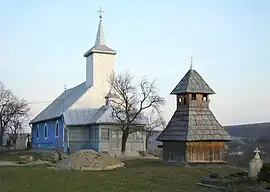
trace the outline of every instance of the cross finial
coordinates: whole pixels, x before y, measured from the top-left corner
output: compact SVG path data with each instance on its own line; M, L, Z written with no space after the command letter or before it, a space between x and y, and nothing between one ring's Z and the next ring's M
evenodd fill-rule
M190 59L190 70L192 70L192 69L193 65L192 67L193 63L193 56L192 56L188 59Z
M66 90L66 83L64 86L64 90Z
M102 13L104 13L104 10L103 12L101 5L100 8L97 12L101 13L100 14L99 18L102 19L103 18Z
M258 148L257 147L254 151L255 155L255 158L259 159L260 158L259 154L260 152Z
M254 151L254 153L260 153L259 149L257 147Z

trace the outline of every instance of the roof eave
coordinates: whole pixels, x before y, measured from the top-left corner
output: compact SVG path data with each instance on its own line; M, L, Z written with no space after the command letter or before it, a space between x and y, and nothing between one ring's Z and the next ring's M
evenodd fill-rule
M95 123L91 123L79 124L66 124L66 126L72 127L81 126L85 126L100 125L120 125L120 123L116 123L110 122L106 123L106 122L99 123L93 122ZM144 124L131 124L134 126L140 126L144 127L146 125Z
M117 53L117 52L112 50L112 51L97 50L93 50L91 49L85 53L84 56L85 57L87 57L93 54L94 53L108 54L112 55L116 55Z
M208 92L209 91L203 92L198 92L200 91L195 92L187 91L173 91L169 94L171 95L184 94L192 93L190 94L194 93L201 94L207 94L211 95L216 94L214 91Z
M61 115L53 117L40 120L36 121L33 120L29 122L29 124L33 124L40 123L46 121L52 120L62 117L63 114L61 114Z

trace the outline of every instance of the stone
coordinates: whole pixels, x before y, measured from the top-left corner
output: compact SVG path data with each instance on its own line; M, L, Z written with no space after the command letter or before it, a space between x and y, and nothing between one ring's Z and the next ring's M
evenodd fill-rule
M33 156L29 155L24 155L26 156L20 156L19 163L20 164L26 164L33 163Z
M251 161L249 165L249 177L257 177L258 173L259 173L261 168L262 168L263 162L264 161L261 159L259 154L260 152L257 147L256 150L254 150L255 155L253 159Z
M54 152L52 155L52 159L50 160L54 163L57 163L59 160L59 156L57 152Z
M58 163L59 161L63 159L62 154L60 151L54 151L52 155L52 157L51 161L54 163Z

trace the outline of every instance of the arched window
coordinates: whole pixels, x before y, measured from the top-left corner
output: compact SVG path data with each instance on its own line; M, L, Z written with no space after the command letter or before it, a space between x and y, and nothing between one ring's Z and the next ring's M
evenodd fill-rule
M47 139L48 135L48 127L46 123L45 122L44 129L44 138Z
M36 138L39 139L39 125L37 123L36 134Z
M59 122L57 121L55 125L55 136L58 137L59 137Z

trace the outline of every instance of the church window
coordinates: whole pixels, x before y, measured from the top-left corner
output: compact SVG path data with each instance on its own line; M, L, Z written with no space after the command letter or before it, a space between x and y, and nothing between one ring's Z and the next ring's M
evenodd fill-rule
M101 131L101 140L110 140L110 129L108 128L102 128Z
M196 94L193 93L192 96L192 100L196 100Z
M45 122L44 129L44 138L47 139L48 135L48 127L46 123Z
M207 95L205 93L202 98L203 101L207 101Z
M59 122L57 121L55 125L55 136L58 137L59 137Z
M36 134L36 138L39 139L39 125L37 125Z
M117 138L117 130L112 130L112 138Z
M178 99L179 103L183 102L182 101L182 98L181 97Z
M135 140L143 140L142 132L139 131L135 133Z

